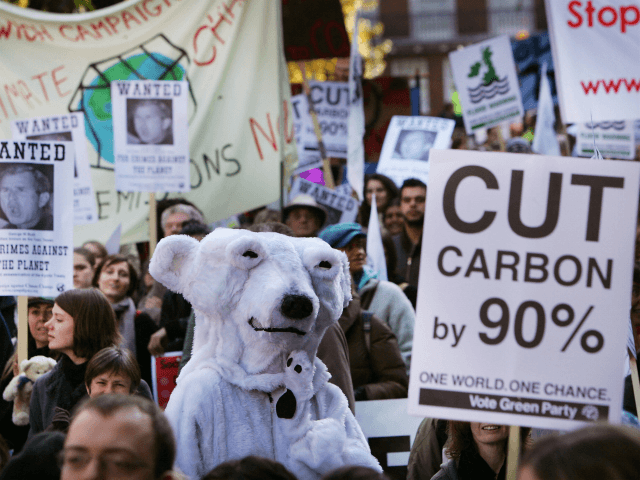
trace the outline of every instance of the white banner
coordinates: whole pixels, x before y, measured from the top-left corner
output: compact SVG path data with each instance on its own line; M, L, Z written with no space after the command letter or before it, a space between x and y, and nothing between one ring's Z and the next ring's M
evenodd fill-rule
M291 104L292 108L294 132L298 156L298 166L294 173L298 174L314 168L322 168L322 158L318 149L317 141L313 132L313 127L309 110L308 101L305 94L299 94L291 97Z
M431 149L449 149L451 138L455 125L455 120L434 117L412 116L393 116L387 131L378 164L377 173L390 177L399 187L407 178L417 178L427 183L430 168L429 155Z
M322 82L310 81L310 98L317 115L322 134L322 138L326 151L327 157L347 158L349 103L349 84L345 82ZM307 123L307 130L303 132L302 139L304 143L304 150L311 153L316 152L319 156L319 148L310 118Z
M73 185L73 197L74 225L94 223L98 220L94 192L91 179L85 131L84 115L80 112L66 114L47 117L37 117L24 120L17 120L10 123L14 139L43 141L47 142L54 141L73 141L75 155Z
M74 161L73 142L49 142L0 140L0 207L2 211L0 218L0 295L20 295L54 297L73 286L72 264L73 258L73 191L68 187L73 184Z
M292 199L301 194L311 195L315 200L319 204L327 210L327 218L325 222L325 226L333 224L349 222L354 222L357 216L358 210L360 203L349 195L345 195L328 188L322 185L297 177L293 183L289 198Z
M185 192L190 190L188 130L187 108L188 104L188 83L184 81L130 81L111 81L112 114L114 121L115 186L117 191L151 191Z
M365 156L363 139L365 132L364 97L362 85L363 69L363 62L359 50L359 29L360 9L355 13L354 30L352 34L351 51L349 67L349 98L347 160L347 181L352 187L358 200L362 200L364 195L364 170Z
M535 155L452 151L433 151L425 221L428 226L423 239L414 342L409 391L409 412L414 415L556 429L566 429L595 420L621 421L622 370L628 329L635 228L640 180L640 165L635 162L591 160Z
M578 155L584 157L590 157L594 155L594 136L595 138L595 145L604 157L632 160L635 156L635 146L633 124L629 121L618 121L616 122L598 122L582 124L578 124L577 136L576 137Z
M640 3L636 0L610 0L594 2L563 0L546 0L545 2L556 74L556 86L563 120L567 123L585 123L591 121L633 120L640 117Z
M467 133L471 134L480 129L485 129L506 122L515 122L525 115L511 45L508 36L501 36L472 45L460 50L455 50L449 53L449 57L455 82L462 108L464 122Z
M118 80L188 81L188 123L191 191L180 195L198 205L209 223L276 201L280 196L281 161L285 158L287 171L295 163L289 79L283 52L281 2L229 0L178 1L174 0L127 0L109 8L72 15L51 14L0 2L0 68L3 74L0 89L0 137L11 137L10 121L32 117L62 115L78 111L84 112L89 158L99 220L97 224L78 226L73 230L75 245L94 238L103 242L121 223L123 243L148 240L148 194L116 190L114 178L113 117L110 82ZM162 200L165 196L159 191L155 199Z

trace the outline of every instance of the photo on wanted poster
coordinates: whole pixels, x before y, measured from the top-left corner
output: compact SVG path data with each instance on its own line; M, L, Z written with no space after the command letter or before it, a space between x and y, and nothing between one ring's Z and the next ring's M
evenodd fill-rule
M22 163L2 163L0 167L0 229L11 229L52 231L54 227L53 197L54 173L54 165L34 165Z
M127 126L127 144L132 145L146 144L149 145L173 145L173 99L126 98L126 104Z
M399 133L392 157L392 158L404 160L418 160L427 161L429 157L429 151L433 146L438 133L435 131L412 129L402 129Z

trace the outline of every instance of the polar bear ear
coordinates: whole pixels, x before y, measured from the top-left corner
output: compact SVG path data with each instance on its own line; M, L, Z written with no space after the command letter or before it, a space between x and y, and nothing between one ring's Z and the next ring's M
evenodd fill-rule
M186 235L173 235L163 239L158 243L149 266L149 271L151 275L169 289L176 292L183 293L181 286L182 280L188 278L187 273L192 267L199 245L198 241Z
M350 273L348 258L344 252L339 252L341 255L342 271L342 275L340 279L340 284L343 291L344 299L343 304L343 308L346 308L352 299L352 292L351 283L352 277Z

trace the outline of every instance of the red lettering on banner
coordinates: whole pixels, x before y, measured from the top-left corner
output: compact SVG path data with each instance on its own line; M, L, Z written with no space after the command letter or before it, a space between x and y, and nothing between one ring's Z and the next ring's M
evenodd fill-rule
M292 122L291 127L290 135L287 131L287 127L289 118L289 104L285 99L283 102L283 115L284 120L283 122L285 130L284 135L285 143L290 144L294 137L294 127ZM280 133L280 115L278 118L277 132Z
M594 14L597 10L596 20L602 27L611 27L615 25L620 21L620 30L623 34L627 32L627 27L637 25L640 21L640 10L637 6L631 5L619 7L619 11L611 5L604 6L598 10L594 7L592 1L588 0L584 9L587 19L587 25L589 28L594 27ZM583 14L578 10L583 6L583 2L577 0L573 0L567 6L569 13L576 19L567 21L567 25L572 28L578 28L582 26L584 22Z
M111 30L108 27L102 20L95 24L91 23L91 27L95 33L99 35L99 38L103 37L102 36L100 32L101 29L105 30L108 35L111 36L112 34Z
M65 32L65 30L69 29L73 30L73 27L69 25L64 24L59 26L59 31L62 37L73 42L77 42L78 40L78 35L72 38L68 36Z
M256 130L256 127L273 148L275 152L278 150L276 138L270 118L270 114L267 112L267 122L270 134L270 137L258 123L255 119L251 118L249 120L250 125L255 144L257 148L259 154L260 160L263 160L264 158Z
M20 80L16 83L21 89L20 94L27 104L30 109L32 106L29 100L33 95L24 81L25 80Z
M65 77L59 80L56 77L56 72L64 68L66 68L62 65L52 70L51 74L52 76L53 82L60 97L64 97L70 94L72 92L69 90L64 93L62 92L61 91L59 86L68 79Z
M142 18L146 21L148 21L148 19L146 15L141 10L139 5L137 5L136 4L135 9Z
M223 45L225 44L224 33L218 33L223 24L233 25L233 20L235 17L233 10L236 4L243 4L245 0L232 0L229 4L222 2L223 10L218 5L217 20L209 13L206 17L209 23L214 25L202 25L198 27L193 37L193 41L194 57L198 56L199 50L210 52L203 58L194 58L194 62L198 66L205 66L213 63L217 54L217 50L215 44L208 47L198 47L204 43L200 39L204 32L210 32L213 38L209 37L206 41L205 46L213 43L214 39Z
M10 95L12 95L18 99L20 95L17 88L14 84L9 85L5 83L4 88L5 94L7 97L15 116L16 114L17 116L17 111Z
M9 20L6 24L0 26L0 38L10 38L12 31L14 31L17 39L20 40L24 39L30 42L33 42L37 40L44 41L46 36L49 40L53 40L52 37L44 26L38 26L30 24L17 24Z
M106 16L104 20L105 20L117 35L118 32L115 26L121 21L116 17L110 16Z
M78 34L80 39L84 41L85 40L85 36L89 36L92 38L97 39L101 39L102 35L98 32L92 32L86 28L81 25L83 24L78 24L77 27Z
M156 5L155 8L154 13L150 12L147 7L147 4L153 0L144 0L142 6L142 7L147 14L154 17L160 15L162 11L162 7L161 4Z
M8 114L3 102L1 98L0 99L0 109L1 107L5 116L5 118L8 118Z
M130 29L129 22L132 20L136 22L139 26L141 24L140 20L139 20L130 12L126 10L125 9L122 13L122 19L127 29Z
M48 103L49 99L44 83L42 79L43 76L47 75L48 72L45 72L41 73L30 78L33 80L38 80L42 89L44 97Z

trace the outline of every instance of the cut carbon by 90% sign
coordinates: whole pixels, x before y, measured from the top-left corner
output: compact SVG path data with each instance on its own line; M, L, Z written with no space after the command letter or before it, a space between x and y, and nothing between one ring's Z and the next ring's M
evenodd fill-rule
M542 341L545 333L547 317L544 308L539 302L529 300L520 304L515 313L513 325L513 330L516 342L519 346L529 349L537 347ZM510 309L506 302L502 299L494 297L486 300L482 305L479 312L480 320L484 326L492 330L497 329L497 335L490 336L491 331L478 333L480 340L489 345L498 345L506 338L510 325ZM551 312L551 320L557 326L562 328L571 326L576 318L575 311L570 305L562 303L555 306ZM580 337L580 345L585 352L593 354L598 352L604 347L604 337L598 330L585 330ZM582 318L572 331L560 352L565 352L580 330L595 307L591 305L582 316ZM535 332L532 339L525 339L523 332L525 320L525 313L531 309L535 314ZM498 319L494 315L496 309L494 305L501 313ZM493 310L490 315L495 318L490 318L489 309Z

